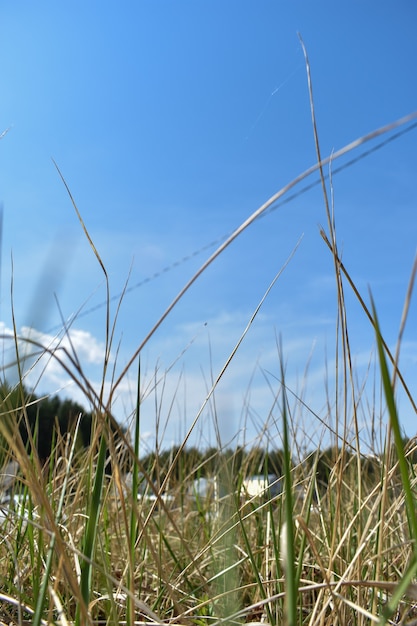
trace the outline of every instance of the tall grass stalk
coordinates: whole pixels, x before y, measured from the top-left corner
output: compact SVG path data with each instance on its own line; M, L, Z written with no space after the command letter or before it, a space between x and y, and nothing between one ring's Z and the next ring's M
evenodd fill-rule
M287 626L295 626L297 622L297 592L298 588L297 571L294 542L294 514L293 493L292 470L292 459L288 420L289 420L287 400L285 389L285 375L282 348L280 358L281 378L283 382L282 389L282 416L283 446L284 466L283 470L284 480L284 516L285 522L281 530L281 558L283 565L285 579L286 599L285 603Z
M102 494L107 446L107 440L103 422L97 426L97 432L100 433L97 463L94 469L94 478L92 495L88 502L87 519L84 536L82 544L82 560L81 565L80 588L82 599L88 609L91 595L92 574L94 550L97 540L97 536L99 528L99 518L102 505ZM81 625L81 611L78 604L76 618L75 622L77 626Z
M115 382L110 393L109 400L110 405L115 392L131 367L136 361L138 356L147 343L185 294L211 264L215 260L220 256L225 249L251 225L286 194L304 180L328 164L338 159L368 142L403 125L408 123L417 118L417 111L416 111L361 137L354 141L315 164L298 176L272 196L243 222L215 251L184 286L177 295L140 344Z
M141 380L140 359L139 357L138 368L137 393L136 400L135 420L134 425L134 458L132 470L132 495L135 496L139 490L139 469L135 459L139 459L140 449L140 419L141 397ZM129 551L129 558L128 587L134 596L134 558L136 542L138 534L138 525L137 512L136 508L132 504L131 512L129 534L130 532ZM129 596L127 603L127 623L133 623L134 619L134 604Z
M52 574L53 563L55 544L55 539L56 535L52 533L46 560L44 567L44 571L40 573L41 584L39 590L36 595L37 596L36 607L32 622L33 626L39 626L42 622L42 616L44 611L44 607L48 590L50 593L50 581ZM63 477L63 481L56 511L55 513L57 525L60 524L64 514L64 504L67 491L71 468L74 457L81 415L79 415L74 432L74 436L70 448L65 472ZM53 466L55 459L55 454L52 454L50 465ZM28 529L31 530L31 524Z
M410 538L412 542L412 555L394 593L382 612L380 621L381 625L386 624L396 610L401 597L406 593L417 573L417 526L416 503L410 479L409 467L404 449L403 436L397 411L393 385L390 377L375 304L371 296L373 316L382 382L389 416L389 427L393 433L396 451L401 478L401 485L404 493Z
M407 511L410 535L413 541L413 549L417 557L417 524L416 503L410 479L409 467L404 450L403 434L401 428L397 411L393 388L389 374L388 368L381 337L381 332L377 316L375 305L372 299L372 305L374 320L381 375L389 417L389 426L392 430L395 444L401 478L401 482L404 493Z

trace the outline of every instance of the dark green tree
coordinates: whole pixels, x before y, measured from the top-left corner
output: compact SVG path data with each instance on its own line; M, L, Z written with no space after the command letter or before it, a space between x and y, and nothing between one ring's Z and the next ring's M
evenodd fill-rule
M35 447L41 463L45 463L50 456L53 447L60 438L65 436L74 429L80 415L80 445L84 447L88 446L91 438L92 414L88 412L79 404L68 399L62 400L57 396L50 396L39 398L35 393L31 393L22 385L12 388L4 381L0 386L0 399L1 413L10 417L14 420L29 453L33 452L32 445Z

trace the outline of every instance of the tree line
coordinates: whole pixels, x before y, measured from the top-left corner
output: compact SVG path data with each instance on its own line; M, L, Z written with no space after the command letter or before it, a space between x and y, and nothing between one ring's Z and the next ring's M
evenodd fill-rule
M141 458L142 465L148 476L157 484L161 484L167 475L173 483L180 483L192 479L219 476L231 484L237 485L238 481L256 475L266 476L272 474L279 478L284 475L284 453L282 449L266 449L261 447L228 449L220 450L215 447L203 450L195 447L186 447L178 456L179 446L173 446L170 450L153 451ZM301 484L314 473L318 491L325 492L329 485L342 478L347 481L350 474L353 482L359 481L358 470L363 484L373 487L382 480L387 465L390 469L391 482L399 479L398 458L395 448L391 446L389 453L371 454L358 454L347 446L330 445L326 448L314 450L306 454L305 458L294 462L294 482ZM411 472L415 472L417 461L417 448L415 440L404 437L403 442ZM173 467L173 459L178 459Z
M30 446L34 445L37 453L42 464L47 461L58 438L63 437L74 430L78 421L78 438L77 445L81 448L87 448L90 444L93 419L93 414L85 410L83 406L69 399L62 400L59 396L51 396L39 397L34 393L29 391L22 385L13 388L5 381L0 386L0 417L11 416L15 422L23 442L29 453L33 452Z
M86 450L91 444L94 415L78 403L68 399L63 400L58 396L39 397L22 386L12 388L4 381L0 386L0 419L6 415L12 415L15 420L23 442L31 454L34 445L42 465L47 462L58 440L75 431L77 423L77 448ZM273 474L279 477L283 474L283 451L279 449L265 449L261 447L228 449L185 447L178 456L180 447L174 446L169 449L151 451L140 458L142 468L155 483L160 484L168 474L172 481L183 481L189 478L216 476L226 471L231 482L256 474L263 475ZM329 446L327 449L310 452L298 465L307 476L314 470L319 488L327 488L336 464L341 463L350 471L357 471L356 454L347 448L342 450L339 446ZM360 467L362 476L373 482L380 479L382 455L362 456ZM417 463L417 449L413 441L405 438L403 442L411 464ZM132 460L128 453L119 455L122 471L128 473ZM117 429L112 429L116 444L121 443ZM4 440L0 456L0 464L7 447ZM109 474L112 469L109 463Z

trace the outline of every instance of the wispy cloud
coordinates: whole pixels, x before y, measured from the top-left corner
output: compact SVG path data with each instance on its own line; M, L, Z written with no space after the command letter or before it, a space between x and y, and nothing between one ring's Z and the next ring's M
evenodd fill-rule
M18 358L25 383L29 386L37 386L41 384L43 393L48 390L52 393L67 388L71 383L72 379L70 372L75 378L79 373L78 369L90 373L91 367L98 368L104 361L105 345L87 331L71 329L64 335L52 335L27 326L22 327L15 340L13 331L2 323L2 344L3 366L8 381L13 384L18 380L17 358Z

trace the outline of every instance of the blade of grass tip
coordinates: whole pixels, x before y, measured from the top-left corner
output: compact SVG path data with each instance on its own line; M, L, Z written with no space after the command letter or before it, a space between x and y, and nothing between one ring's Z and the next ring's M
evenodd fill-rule
M334 247L336 250L336 242L334 236L333 222L331 216L328 196L323 169L322 162L316 119L313 93L313 89L310 65L306 48L300 33L297 34L302 48L306 66L310 105L313 130L317 160L320 165L319 167L319 171L322 188L329 228L333 239Z
M162 315L144 338L128 362L116 381L110 393L109 406L116 390L142 350L147 343L176 305L199 277L224 250L240 235L274 204L302 181L327 164L341 157L362 145L381 135L389 132L413 120L417 117L417 111L408 115L389 124L379 128L357 139L310 167L273 195L262 205L247 218L214 252L203 264L180 291Z
M76 204L68 185L56 161L52 157L52 161L57 170L60 177L66 189L78 218L85 234L94 253L99 263L107 280L107 273L106 269L98 252L91 238Z
M16 357L16 364L18 375L18 380L21 381L23 380L23 375L20 356L18 337L14 306L14 266L13 255L11 252L11 282L10 289L12 322L13 330L13 335L14 345ZM24 399L22 396L22 404L24 403ZM22 389L22 384L19 388Z
M102 270L105 278L106 290L106 342L103 375L102 392L101 397L104 391L104 382L108 364L110 357L110 339L111 335L110 326L110 290L108 274L104 264L96 248L79 211L68 185L56 162L52 159L53 164L54 164L61 179L65 187L85 235Z
M293 500L291 467L292 463L291 458L291 448L289 438L289 434L287 404L286 389L284 384L285 378L282 347L280 349L280 360L282 387L282 395L283 447L284 493L285 498L284 519L284 523L281 529L281 558L284 571L286 596L285 597L285 609L288 626L295 626L297 621L297 573L295 565L294 534L293 509Z
M404 332L409 310L413 290L417 272L417 253L414 260L414 261L410 278L408 286L405 300L402 314L398 336L396 352L395 357L395 364L397 365L399 361L400 350L402 339ZM397 373L397 367L395 367L393 375L392 384L393 388L395 388L395 384Z
M417 519L415 507L415 501L412 490L404 448L399 420L394 394L384 350L381 333L374 301L371 294L371 299L373 315L380 366L381 377L389 416L389 424L394 436L394 441L397 453L402 484L405 498L409 528L413 544L414 558L417 558Z

